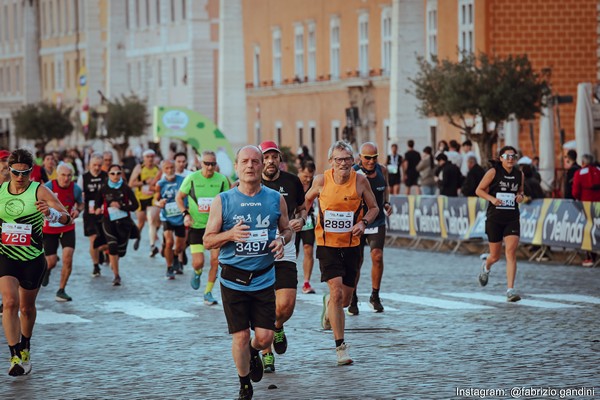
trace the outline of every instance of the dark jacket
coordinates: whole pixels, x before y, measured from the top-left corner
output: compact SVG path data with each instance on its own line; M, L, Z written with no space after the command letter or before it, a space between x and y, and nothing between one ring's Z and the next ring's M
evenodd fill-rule
M461 192L463 196L476 196L475 192L480 182L485 174L484 170L479 164L475 164L468 172L466 177L461 188Z
M440 195L443 195L451 197L456 197L458 194L458 190L461 186L463 179L463 177L458 167L452 163L447 161L438 171L439 182L438 182L440 189Z
M575 163L566 171L564 190L564 198L569 199L574 199L574 197L572 193L572 189L574 176L577 170L578 170L582 167L579 164Z

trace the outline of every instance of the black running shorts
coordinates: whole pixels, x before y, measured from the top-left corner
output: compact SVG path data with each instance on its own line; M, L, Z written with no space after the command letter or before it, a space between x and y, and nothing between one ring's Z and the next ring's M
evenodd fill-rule
M13 276L18 280L21 287L26 290L34 290L40 288L47 266L46 259L44 254L41 254L33 260L23 261L14 260L0 254L0 277L9 276Z
M316 255L319 262L321 273L321 282L326 282L331 279L338 277L342 277L343 284L349 287L355 287L356 279L360 265L361 245L353 247L339 248L323 246L317 246Z
M494 221L487 219L485 227L486 233L488 237L488 241L491 243L495 243L502 242L504 237L512 235L520 236L520 220L516 220L503 222Z
M45 255L49 256L57 254L59 242L63 249L67 247L75 248L76 236L74 228L73 230L61 233L53 234L43 234L43 242Z
M361 245L363 246L367 243L371 249L371 250L376 249L383 249L384 247L386 235L386 225L381 226L377 227L377 233L363 234L361 238Z
M257 291L240 291L227 288L221 284L221 295L224 311L228 326L228 332L232 334L249 328L254 329L258 327L271 330L275 329L276 310L275 299L275 291L273 286Z
M297 275L297 270L296 263L289 261L275 261L275 270L276 274L275 287L276 290L283 289L297 289L298 282Z
M186 236L186 230L184 225L174 225L166 221L162 221L162 224L164 231L173 231L176 237L183 238Z

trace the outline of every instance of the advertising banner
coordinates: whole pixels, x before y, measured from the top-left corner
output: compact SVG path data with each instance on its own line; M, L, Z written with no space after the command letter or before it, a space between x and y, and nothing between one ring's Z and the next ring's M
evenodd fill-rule
M581 248L584 240L584 232L587 220L583 207L583 203L564 199L544 199L544 205L548 204L546 214L542 216L543 221L542 232L542 244L550 246L557 246L573 248Z
M410 227L409 206L409 200L407 196L390 196L390 203L392 208L392 212L388 218L388 231L398 235L409 236L411 235Z
M470 226L468 207L468 198L464 197L452 197L440 196L439 199L440 207L442 210L442 237L455 240L464 240L468 233Z
M413 225L414 231L417 236L441 238L441 227L442 225L440 213L440 208L437 196L414 196L414 203L413 212L411 216L411 220Z
M520 216L520 242L527 244L542 245L542 228L544 217L550 202L545 203L545 200L540 199L531 201L529 204L519 204Z

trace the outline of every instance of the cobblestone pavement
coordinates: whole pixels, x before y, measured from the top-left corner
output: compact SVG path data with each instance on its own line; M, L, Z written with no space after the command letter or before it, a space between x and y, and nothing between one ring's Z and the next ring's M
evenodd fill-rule
M347 337L354 366L337 367L332 333L320 330L321 297L327 285L318 282L318 265L312 275L317 294L306 295L299 292L295 314L285 326L289 343L287 354L276 356L276 371L254 385L255 399L435 399L482 398L480 390L506 390L487 394L486 398L511 398L511 387L559 389L597 386L594 394L580 397L562 392L564 398L600 398L598 371L600 340L598 317L600 309L600 270L520 262L517 284L525 298L518 304L505 303L505 277L503 261L494 266L487 288L480 288L477 281L480 263L479 257L390 248L385 250L385 271L381 294L385 312L377 315L367 306L370 289L370 262L365 263L359 288L360 315L347 318ZM164 259L148 257L149 247L145 234L139 252L131 248L122 262L123 287L112 287L109 267L103 267L100 278L91 278L92 267L87 250L87 242L79 225L74 268L67 290L74 301L60 304L53 299L58 283L60 263L52 274L49 286L41 290L38 300L38 320L32 342L32 375L16 378L0 374L1 399L236 399L239 384L230 351L230 340L221 306L208 307L201 302L202 291L195 292L189 287L190 265L175 281L164 280ZM559 398L559 392L550 392L524 393L521 398ZM9 352L2 336L2 346L7 361ZM203 274L202 290L207 280Z

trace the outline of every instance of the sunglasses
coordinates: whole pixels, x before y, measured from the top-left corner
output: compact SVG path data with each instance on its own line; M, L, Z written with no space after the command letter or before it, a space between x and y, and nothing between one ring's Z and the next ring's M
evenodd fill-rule
M113 175L113 176L117 175L121 175L121 172L119 171L112 171L114 172L109 172L109 175Z
M213 167L217 165L217 162L207 162L203 161L203 164L206 166L213 166Z
M9 167L11 173L16 176L27 176L31 173L32 169L33 168L30 168L26 170L20 170L14 169L11 167Z
M367 155L361 154L362 157L366 160L374 160L378 158L378 154L371 155Z
M518 155L514 154L509 154L505 153L504 155L503 153L501 157L505 160L514 160L518 159Z

